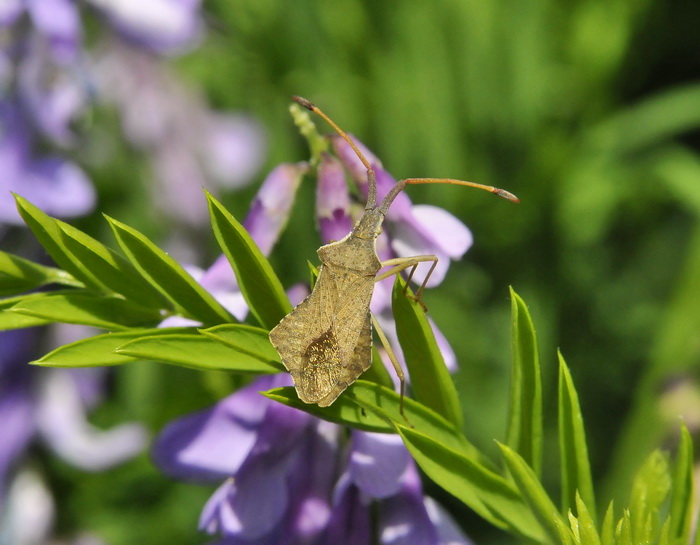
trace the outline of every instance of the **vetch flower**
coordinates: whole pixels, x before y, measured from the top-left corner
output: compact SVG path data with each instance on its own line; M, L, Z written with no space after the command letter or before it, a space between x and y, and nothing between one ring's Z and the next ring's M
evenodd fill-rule
M396 257L409 257L415 255L436 255L439 260L426 286L433 287L441 283L449 267L450 259L459 260L469 248L473 241L471 233L465 225L451 214L437 207L426 205L413 206L407 194L403 191L395 199L387 214L385 225L389 236L391 248ZM366 169L349 145L341 137L333 135L332 140L334 149L359 186L364 195L367 196ZM395 184L396 180L385 170L375 156L354 138L354 140L375 170L377 182L378 203ZM420 264L413 279L417 284L421 284L429 268L429 262Z
M327 543L360 544L372 542L375 529L372 523L373 511L377 509L379 543L446 544L453 542L440 541L441 530L435 521L442 523L440 507L426 502L414 462L397 436L354 431L348 441L344 441L341 428L262 397L257 391L292 383L287 373L260 378L209 408L171 422L161 433L153 446L153 459L162 470L173 477L200 482L223 481L207 502L200 517L200 527L207 532L221 535L220 545L249 544L264 545L281 543L319 545ZM465 538L454 543L469 543Z

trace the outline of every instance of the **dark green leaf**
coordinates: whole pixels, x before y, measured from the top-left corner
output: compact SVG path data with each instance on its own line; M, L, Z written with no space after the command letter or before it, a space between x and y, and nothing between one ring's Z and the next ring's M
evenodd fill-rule
M507 435L507 444L520 455L539 477L541 473L542 455L542 393L540 369L535 330L527 308L524 302L511 287L512 309L512 341L513 357Z
M559 439L561 463L562 497L562 512L575 508L576 502L576 495L580 494L582 500L588 508L594 521L596 511L595 500L583 421L577 394L570 373L563 357L559 352L559 403L558 407L559 415Z
M497 526L524 538L540 541L543 536L542 530L517 491L509 481L461 453L451 449L425 434L403 425L396 424L396 428L410 452L423 471L437 484L466 504L484 519Z
M56 268L43 266L17 256L0 251L0 295L12 295L29 291L50 284L59 284L76 287L80 287L84 285L66 272Z
M194 280L190 274L178 263L149 240L146 236L134 229L114 219L107 217L115 235L124 252L139 272L145 278L169 300L189 317L199 321L206 325L212 325L234 321L233 317L215 300L213 296Z
M49 294L45 297L31 298L26 298L14 305L8 312L14 312L54 322L81 324L104 329L124 329L128 327L143 327L156 326L163 318L158 312L145 309L119 297L102 295L93 293L81 292L77 293Z
M117 253L81 231L63 222L57 222L60 229L63 242L69 252L89 269L106 289L122 295L127 299L147 308L170 308L168 301L135 269L133 265Z
M536 518L553 543L558 543L560 536L559 527L566 524L540 482L538 477L523 458L514 450L506 445L498 443L507 467L520 492L529 506L532 513Z
M183 335L188 333L197 336L198 334L195 328L154 328L107 333L80 340L58 348L32 363L36 365L51 367L85 367L117 365L131 362L137 359L115 352L118 347L130 341L137 339L154 335L160 336L169 335Z
M232 348L203 335L156 335L145 337L123 344L116 349L118 353L136 358L147 359L197 369L232 371L244 373L275 373L280 370L275 366L250 355Z
M458 395L451 377L446 367L433 333L432 328L422 307L405 292L406 283L397 274L392 295L392 307L399 340L410 376L413 396L416 400L431 408L451 422L459 429L462 424L462 415Z
M239 287L252 313L260 324L269 330L278 324L284 316L290 312L292 308L281 284L269 263L245 229L211 194L206 193L213 229L218 242L234 270Z
M693 440L686 426L682 424L679 444L674 467L670 514L671 527L670 532L671 537L681 543L689 543L693 521L694 471Z

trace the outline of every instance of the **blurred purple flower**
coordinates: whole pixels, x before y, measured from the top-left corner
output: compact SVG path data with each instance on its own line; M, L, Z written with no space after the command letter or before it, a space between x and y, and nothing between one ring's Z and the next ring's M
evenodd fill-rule
M30 441L37 435L65 460L79 468L93 471L112 466L132 457L144 448L146 441L145 431L140 425L128 423L106 430L97 430L87 422L87 410L97 403L102 386L103 373L101 369L50 370L39 373L27 364L33 357L39 337L39 330L34 328L0 332L0 420L3 424L2 439L0 443L0 504L4 495L9 472L29 445Z
M441 513L435 505L426 503L414 463L397 436L354 432L347 448L342 447L338 427L261 397L257 391L291 383L289 375L264 376L206 410L186 416L169 424L157 439L153 448L153 460L166 473L177 478L202 481L225 479L204 507L200 520L201 529L224 536L220 544L319 544L327 543L362 544L371 542L374 531L371 523L373 504L378 506L378 534L381 543L440 544L441 525L447 518L430 515L429 511Z
M199 13L201 0L87 0L103 14L110 24L126 38L143 47L162 53L178 53L195 43L202 29L202 25Z
M61 217L69 217L83 214L91 210L95 201L95 192L87 177L78 166L56 156L33 157L32 152L33 136L17 106L8 102L0 102L0 165L4 173L0 180L0 222L22 223L9 192L15 192L25 197L48 213Z
M177 217L178 221L197 226L207 224L209 217L205 201L201 197L201 188L235 188L248 184L261 166L265 150L264 135L260 125L248 116L221 112L213 112L198 94L185 86L157 57L122 43L111 43L96 55L93 71L98 94L106 103L115 105L120 114L123 131L130 142L146 153L158 183L153 186L154 203L166 213Z
M318 181L316 191L316 215L318 219L321 236L324 243L341 240L349 233L353 226L351 215L351 202L342 164L333 156L323 153L318 168Z

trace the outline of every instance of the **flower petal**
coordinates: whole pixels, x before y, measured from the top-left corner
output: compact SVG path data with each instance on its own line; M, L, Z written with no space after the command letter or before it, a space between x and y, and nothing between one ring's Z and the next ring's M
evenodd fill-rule
M270 402L258 394L258 390L267 388L272 384L268 377L263 377L248 386L227 397L210 408L187 415L170 423L158 436L153 446L152 453L154 461L166 474L187 480L208 481L222 479L235 473L250 453L257 440L259 426L265 417Z
M429 517L423 502L423 492L415 465L411 462L402 480L402 487L400 492L382 501L379 507L379 522L380 542L384 545L439 545L439 539L436 529Z
M407 468L410 458L409 454L399 437L394 435L365 432L354 430L352 437L352 447L349 465L349 470L352 480L364 493L374 498L384 498L394 494L401 488L401 478Z

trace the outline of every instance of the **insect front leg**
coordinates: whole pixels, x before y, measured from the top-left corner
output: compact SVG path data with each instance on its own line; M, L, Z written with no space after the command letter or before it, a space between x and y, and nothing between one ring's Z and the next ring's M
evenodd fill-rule
M425 304L422 301L422 293L428 281L438 262L438 257L434 255L422 255L418 256L404 257L390 259L381 263L382 267L388 266L392 267L387 271L380 274L375 278L375 282L379 281L399 273L406 269L411 268L406 283L405 292L409 284L418 265L423 262L432 262L431 267L422 283L412 298L421 305L424 311L427 311Z

